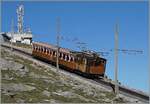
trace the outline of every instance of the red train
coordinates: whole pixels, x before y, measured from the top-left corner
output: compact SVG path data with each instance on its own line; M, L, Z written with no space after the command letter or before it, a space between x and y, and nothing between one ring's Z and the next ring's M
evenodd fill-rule
M66 67L64 68L70 71L78 71L83 73L84 74L91 76L104 76L106 67L106 59L105 59L101 57L95 53L91 52L78 52L63 48L59 48L59 66L62 67ZM57 48L58 47L49 44L34 42L33 45L32 55L35 57L43 59L52 63L56 64Z

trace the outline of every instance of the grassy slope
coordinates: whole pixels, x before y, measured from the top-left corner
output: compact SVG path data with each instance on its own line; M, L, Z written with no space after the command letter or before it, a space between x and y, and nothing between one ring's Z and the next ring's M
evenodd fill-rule
M50 102L47 100L54 100L57 102L67 102L80 103L85 102L83 103L90 102L97 102L101 103L110 102L111 99L113 99L114 95L112 92L108 92L95 89L96 88L91 88L93 93L93 94L89 95L88 92L85 91L84 88L80 88L74 89L75 86L78 86L83 84L80 82L76 81L72 79L67 78L67 77L62 75L62 76L57 74L54 72L41 66L35 65L32 61L24 59L15 55L11 55L7 52L3 50L2 51L2 58L5 59L8 57L11 57L8 60L22 64L27 68L29 69L29 73L28 71L24 77L22 77L18 76L14 70L2 70L2 84L5 83L21 83L32 86L36 87L36 89L31 91L18 92L14 92L15 94L14 98L9 97L11 96L4 95L2 92L2 102L9 103L13 103L17 102L18 99L22 99L23 100L27 103L27 102L30 103L35 102L33 103L42 102ZM60 92L58 91L64 92L66 91L74 93L78 96L73 97L69 97L60 95L53 92ZM12 80L8 80L4 79L3 78L5 74L8 74L9 77L13 77L13 79ZM41 93L45 90L49 92L50 92L50 96L46 96ZM31 73L35 73L34 74L39 76L39 78L35 78L31 76ZM120 99L116 102L124 102L123 99ZM46 78L42 78L43 75ZM106 95L104 96L100 95L102 94ZM48 82L44 81L46 80L50 82ZM84 86L86 86L87 85L82 85ZM95 94L96 92L96 95L93 95ZM105 100L108 99L107 101Z

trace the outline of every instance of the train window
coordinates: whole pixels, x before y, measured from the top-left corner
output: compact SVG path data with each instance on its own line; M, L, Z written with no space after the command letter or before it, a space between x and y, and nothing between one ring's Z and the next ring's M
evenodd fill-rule
M41 49L42 53L44 50L42 46Z
M42 48L40 46L39 50L40 48L40 52L42 52Z
M71 60L71 56L69 54L69 63Z
M48 47L47 53L50 54L50 49Z
M62 54L63 53L59 53L59 58L61 58Z
M37 52L38 50L38 45L36 48Z
M40 47L38 45L38 51L40 51Z
M50 53L49 52L49 49L47 47L46 54Z
M42 46L41 48L41 52L45 51L44 50Z
M105 64L105 60L103 60L103 64Z
M43 52L45 52L45 48L43 46Z
M44 46L43 50L44 48L44 53L46 53L46 48Z
M64 53L63 58L65 61L65 56L66 56Z
M71 56L70 61L73 61L72 57Z
M103 59L103 64L105 64L105 61Z
M35 48L37 47L33 46L33 50L37 49Z
M48 54L50 54L50 49L48 49Z
M41 52L41 47L39 47L39 51Z
M48 54L48 48L46 48L46 54Z
M50 54L50 50L49 48L47 53Z
M41 52L43 52L43 48L41 46Z
M42 52L44 52L44 48L42 46Z
M66 58L67 60L68 61L69 61L69 57L68 54Z
M67 55L65 55L65 61L67 61Z
M50 49L48 49L48 54L50 54Z
M56 51L53 51L53 56L56 56Z
M46 49L46 54L48 54L48 50L49 51L47 47Z
M102 65L104 62L102 59L101 61Z
M43 52L45 52L45 48L43 46Z
M46 48L44 46L43 50L44 48L44 53L46 53Z
M56 50L54 55L57 56Z
M43 53L44 51L44 50L42 46L41 49Z
M80 61L81 61L80 57L78 57L77 60Z
M61 54L61 58L63 61L63 58L64 54L62 52Z
M35 51L35 46L33 44L33 48Z
M48 54L48 48L46 48L46 54Z

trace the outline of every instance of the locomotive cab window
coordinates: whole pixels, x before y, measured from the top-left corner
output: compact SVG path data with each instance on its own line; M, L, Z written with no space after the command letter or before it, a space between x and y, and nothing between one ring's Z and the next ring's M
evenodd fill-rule
M99 61L95 61L95 66L97 66L102 62Z
M104 64L104 60L101 60L101 63Z

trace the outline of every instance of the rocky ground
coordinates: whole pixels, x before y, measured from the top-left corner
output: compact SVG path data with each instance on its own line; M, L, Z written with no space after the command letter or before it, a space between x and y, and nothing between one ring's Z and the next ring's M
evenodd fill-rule
M79 81L75 79L67 77L67 76L55 73L55 72L50 69L46 68L43 66L38 65L30 60L24 59L9 52L3 49L1 51L1 57L0 62L2 66L1 69L1 75L2 73L1 82L1 97L2 103L68 103L66 102L73 103L111 103L115 96L113 92L109 91L102 87L97 88L88 84L82 83L82 81ZM126 102L130 102L122 96L115 101L121 103Z

